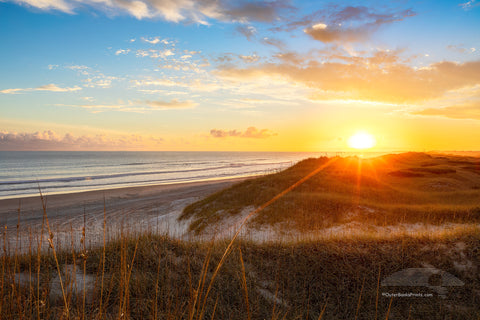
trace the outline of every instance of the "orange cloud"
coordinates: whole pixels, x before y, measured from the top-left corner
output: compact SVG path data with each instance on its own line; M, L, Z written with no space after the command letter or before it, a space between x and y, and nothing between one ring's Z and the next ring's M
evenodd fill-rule
M473 103L460 105L458 105L440 108L430 108L414 112L412 114L420 115L433 116L440 116L453 119L463 119L480 120L480 102Z
M238 68L230 66L222 66L215 72L219 76L234 81L265 81L265 77L277 78L281 77L291 82L304 85L312 90L311 99L321 100L344 99L363 100L392 103L411 103L434 99L441 97L449 91L480 84L480 61L474 61L463 63L458 63L445 61L433 64L424 68L415 68L405 64L399 63L395 57L382 55L367 58L355 57L354 62L347 63L333 62L320 63L313 60L307 61L304 66L281 62L277 64L271 63L245 68ZM289 59L296 59L294 56Z
M154 109L188 109L193 108L198 104L190 100L184 101L180 101L176 99L172 99L171 101L146 101L147 105Z
M34 88L21 88L5 89L0 91L0 93L7 94L14 94L26 92L39 91L60 92L73 92L77 91L82 90L82 88L77 86L73 87L69 87L63 88L56 85L52 83Z
M379 25L375 24L368 24L361 27L357 29L347 29L336 26L331 27L325 24L317 24L305 29L303 31L314 39L325 43L336 42L341 42L346 43L363 41L370 36L370 34L377 29Z
M347 6L342 8L337 6L332 6L320 10L304 17L296 21L292 21L281 27L273 28L272 31L290 31L302 27L304 28L304 32L314 39L326 43L330 43L334 42L341 43L349 43L363 41L367 39L376 31L383 26L416 15L416 13L409 9L397 12L378 12L376 9L363 6Z

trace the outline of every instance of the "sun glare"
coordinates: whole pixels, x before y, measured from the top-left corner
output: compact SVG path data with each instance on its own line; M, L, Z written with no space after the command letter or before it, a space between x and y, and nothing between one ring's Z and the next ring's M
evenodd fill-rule
M376 144L376 140L374 136L366 132L361 131L363 132L358 132L351 136L348 141L348 145L352 148L359 149L366 149L374 147Z

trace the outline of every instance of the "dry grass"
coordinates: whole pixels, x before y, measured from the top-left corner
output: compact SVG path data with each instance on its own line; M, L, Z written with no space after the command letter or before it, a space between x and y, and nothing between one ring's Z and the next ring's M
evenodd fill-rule
M291 319L374 319L385 319L388 313L391 318L407 318L410 311L412 318L445 319L450 318L477 319L480 314L480 281L478 272L480 236L476 234L467 234L455 239L436 240L417 238L406 238L401 241L385 240L330 241L300 242L288 244L263 244L241 241L236 242L228 257L217 271L227 246L226 242L205 243L181 241L151 234L134 237L124 234L122 238L109 243L103 248L92 249L86 260L86 274L97 278L91 296L83 306L83 290L76 292L67 286L68 306L66 310L62 297L52 295L51 281L56 271L56 264L50 253L40 255L40 286L37 290L35 281L14 282L19 274L28 274L29 270L38 267L36 259L30 255L3 255L1 261L3 282L1 288L2 319L82 319L225 319L269 319L273 317ZM432 290L425 288L379 288L380 281L392 273L408 268L420 268L426 265L432 265L457 277L466 284L461 287L450 288L446 298L441 298ZM393 292L434 292L430 298L390 298L382 296L382 292ZM73 253L65 251L58 254L59 265L71 265L75 259ZM104 277L102 286L103 252L105 252ZM464 269L458 267L458 262L469 266Z
M408 153L371 159L349 158L329 158L307 159L288 169L279 173L245 181L186 207L181 218L194 218L190 228L197 233L229 216L235 216L248 206L258 207L322 165L330 162L326 168L264 210L252 220L252 224L257 227L282 223L289 229L295 229L301 232L319 230L352 221L379 226L394 225L400 223L418 223L439 225L446 223L478 223L480 219L480 176L464 168L466 162L476 165L478 158L455 157L441 157L420 153Z
M335 237L312 241L300 236L294 241L263 243L234 238L230 241L185 241L153 233L132 234L122 227L113 236L107 233L107 222L104 216L103 239L113 239L98 247L86 247L88 236L83 227L80 248L53 245L53 234L47 230L47 210L45 206L45 224L38 239L31 233L28 251L17 251L18 239L14 244L7 242L9 230L3 230L0 263L0 319L323 319L478 319L480 315L480 236L477 231L468 229L454 235L441 233L435 237L405 236L395 239L376 237L341 238ZM200 230L208 224L219 222L224 214L236 215L246 204L265 209L252 218L256 224L267 224L289 218L299 230L309 230L343 222L345 212L355 209L362 220L383 224L393 224L399 221L417 221L440 224L446 221L477 223L479 218L479 190L472 187L480 185L479 178L469 170L458 168L468 162L477 165L475 161L467 158L439 157L422 154L407 154L370 160L348 159L309 159L283 172L244 182L188 207L183 218L194 217L193 229ZM449 288L443 298L434 287L385 287L381 285L383 279L396 272L409 268L434 267L459 279L465 284ZM393 177L390 172L412 168L431 168L455 166L455 172L438 173L421 170L427 177ZM429 294L422 298L392 298L383 294L392 292L412 292ZM433 180L455 185L454 190L423 190ZM52 244L48 251L42 250L44 240ZM314 172L310 179L300 180ZM316 170L328 163L325 170Z

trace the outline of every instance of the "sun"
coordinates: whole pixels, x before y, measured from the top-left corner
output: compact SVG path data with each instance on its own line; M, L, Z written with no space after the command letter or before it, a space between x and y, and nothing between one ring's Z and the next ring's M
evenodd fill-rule
M348 141L348 145L352 148L359 149L368 149L373 147L376 145L376 141L375 137L371 134L367 132L363 131L360 131L351 136Z

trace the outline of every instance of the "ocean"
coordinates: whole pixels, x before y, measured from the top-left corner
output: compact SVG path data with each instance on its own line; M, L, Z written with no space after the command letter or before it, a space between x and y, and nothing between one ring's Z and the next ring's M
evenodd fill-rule
M136 186L167 184L224 179L268 174L288 167L305 158L322 156L327 153L263 152L84 152L0 151L0 199L14 198L39 195L39 187L43 194L55 194Z

